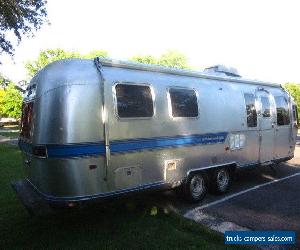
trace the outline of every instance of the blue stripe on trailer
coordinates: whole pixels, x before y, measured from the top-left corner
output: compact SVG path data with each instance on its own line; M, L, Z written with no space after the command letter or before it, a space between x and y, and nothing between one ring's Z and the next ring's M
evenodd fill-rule
M63 157L78 157L92 155L99 155L104 154L105 150L103 141L102 143L84 144L61 145L47 145L47 151L48 157L60 158Z
M220 132L222 133L209 134L197 135L193 135L169 137L161 137L142 139L119 140L111 141L110 144L110 152L113 154L131 152L136 151L149 150L153 150L167 148L171 148L196 145L203 145L220 143L224 143L226 139L228 132ZM105 149L104 142L100 142L98 143L70 144L68 145L58 145L50 144L46 145L47 149L47 157L52 158L79 157L93 155L105 155ZM20 140L19 145L21 149L27 153L32 154L32 148L35 147L28 143L24 142Z
M143 139L120 141L112 141L110 144L110 150L112 154L117 153L123 153L131 151L152 150L166 148L174 147L178 147L192 145L205 144L209 144L224 143L225 140L228 133L224 132L222 133L213 134L195 135L182 136L170 137L160 137L147 139Z
M47 150L47 154L48 158L56 158L75 157L79 157L93 155L99 155L104 154L105 150L103 141L98 143L91 143L79 144L59 145L53 144L43 145L41 146L46 146ZM29 143L28 143L21 140L20 139L19 144L20 149L26 153L31 154L33 153L33 149L35 146Z

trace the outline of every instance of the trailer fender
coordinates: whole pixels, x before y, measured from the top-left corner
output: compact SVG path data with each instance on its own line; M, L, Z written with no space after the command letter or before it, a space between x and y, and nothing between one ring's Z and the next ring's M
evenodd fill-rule
M213 190L213 181L218 171L218 170L223 168L228 170L230 177L230 185L237 167L238 166L236 162L230 162L230 163L215 165L197 169L192 169L188 171L185 179L189 178L190 175L195 175L193 174L205 172L207 176L208 180L208 186L209 190ZM181 182L184 183L184 180Z
M236 162L230 162L230 163L214 165L201 168L191 169L187 171L186 177L187 177L192 174L205 171L206 172L210 175L215 169L220 168L229 168L231 172L234 172L238 166Z

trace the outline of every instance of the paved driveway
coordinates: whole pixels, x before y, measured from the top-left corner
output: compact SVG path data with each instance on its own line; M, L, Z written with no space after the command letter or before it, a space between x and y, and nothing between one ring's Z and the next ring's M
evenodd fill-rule
M300 249L300 146L297 146L295 153L295 158L285 163L281 163L273 169L269 167L264 167L249 169L245 169L237 173L237 178L234 182L231 191L227 194L222 196L208 195L201 203L194 205L188 205L177 199L174 195L170 194L168 198L171 202L171 205L177 209L180 213L201 223L208 225L212 224L211 222L207 223L207 218L214 218L214 223L225 225L225 227L218 231L224 231L230 229L234 229L236 224L240 229L261 230L289 230L296 231L297 239L297 243L296 247Z

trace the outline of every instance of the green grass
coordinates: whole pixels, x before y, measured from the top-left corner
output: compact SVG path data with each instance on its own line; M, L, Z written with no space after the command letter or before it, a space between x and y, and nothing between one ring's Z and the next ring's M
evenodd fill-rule
M0 135L3 136L13 139L14 138L18 138L19 136L19 132L0 132Z
M17 198L10 185L10 182L24 177L24 172L21 166L21 153L16 147L0 143L0 249L38 249L42 248L51 249L162 249L246 249L237 247L229 247L225 246L223 237L206 229L200 225L171 213L165 214L160 208L156 216L150 216L150 209L157 204L153 201L140 198L136 200L130 199L123 199L100 205L95 205L81 210L76 209L65 211L59 215L40 218L29 216Z

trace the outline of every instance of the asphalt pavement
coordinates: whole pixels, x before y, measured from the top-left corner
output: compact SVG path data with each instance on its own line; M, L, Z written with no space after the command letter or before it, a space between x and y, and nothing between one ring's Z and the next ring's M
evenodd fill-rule
M192 205L185 203L180 200L172 193L167 194L172 207L173 207L181 214L189 218L193 218L200 223L206 220L197 219L197 216L190 216L194 213L200 214L202 218L214 218L214 224L225 222L228 228L222 226L221 232L236 228L244 230L283 230L296 231L297 241L295 249L300 249L300 146L296 146L295 157L291 160L287 162L279 164L271 168L267 166L239 170L231 189L227 194L219 196L208 194L202 202ZM218 227L214 225L213 229Z

